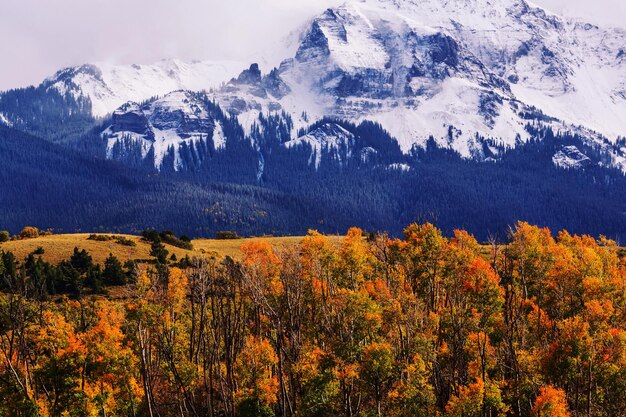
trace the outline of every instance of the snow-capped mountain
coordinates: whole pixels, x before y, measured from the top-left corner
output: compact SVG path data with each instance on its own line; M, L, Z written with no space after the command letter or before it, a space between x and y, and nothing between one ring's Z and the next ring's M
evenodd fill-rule
M405 1L385 1L369 0L364 2L350 2L339 8L330 10L315 20L305 36L290 73L320 72L319 61L324 62L318 84L344 100L337 107L348 116L369 117L384 123L406 148L429 135L445 139L450 124L463 132L453 147L467 155L467 138L475 134L502 139L505 144L514 145L515 135L520 133L517 101L536 107L546 114L564 121L596 130L612 139L624 134L626 123L626 101L623 90L626 79L626 66L622 57L626 33L566 21L530 5L523 0ZM368 83L386 86L373 95Z
M115 65L104 63L68 68L59 71L53 76L42 82L45 87L55 89L62 94L69 92L75 97L84 96L90 99L92 106L92 114L96 117L102 117L113 112L120 106L129 101L140 102L156 96L161 96L176 90L184 90L199 91L217 87L226 82L241 69L242 64L238 62L224 61L202 61L186 62L174 59L160 61L150 65Z
M340 7L329 9L314 19L303 35L297 53L269 75L281 87L279 95L260 87L261 75L256 76L257 84L238 80L215 92L212 99L239 116L245 126L250 126L258 112L285 111L292 115L296 127L306 126L311 120L330 115L352 121L377 120L396 137L405 151L433 136L440 145L450 147L469 158L480 146L475 136L488 137L504 147L514 147L518 141L530 138L524 126L535 118L558 129L595 131L612 141L626 134L626 32L618 30L605 30L592 25L563 20L523 0L366 0L348 2Z
M332 143L348 144L343 131L324 132L325 138L297 133L326 116L357 123L368 120L378 122L395 137L406 154L415 146L423 147L432 136L439 146L454 150L464 157L487 159L532 138L526 126L533 124L576 133L605 154L606 164L626 170L626 148L615 144L619 136L626 136L626 32L563 19L523 0L349 0L343 5L329 9L314 17L303 31L293 56L287 57L277 69L267 69L235 63L163 61L153 65L89 65L61 70L42 84L46 89L90 101L93 116L100 117L113 113L113 123L102 133L107 139L107 156L112 157L131 142L139 146L142 159L151 158L158 169L168 153L174 152L174 167L180 167L178 149L212 135L215 123L204 119L202 105L190 106L195 96L187 91L207 90L207 99L235 117L248 135L259 122L259 114L275 114L290 118L291 132L287 147L306 142L313 148L312 160L317 164L316 149ZM179 125L162 127L162 120L177 120ZM0 114L5 124L13 123L11 117ZM194 117L205 122L187 123ZM144 105L136 104L157 96ZM137 118L139 124L126 123Z
M625 239L626 223L626 32L562 19L523 0L348 0L344 5L320 11L303 27L297 42L276 68L244 63L162 61L153 65L88 65L61 70L38 86L0 92L0 213L4 226L19 230L26 223L85 230L140 230L148 226L171 228L197 236L210 236L217 230L233 230L248 234L301 234L311 227L327 233L341 233L354 224L367 230L386 230L398 237L407 223L434 219L448 233L461 226L483 239L505 231L519 219L573 232L599 234Z

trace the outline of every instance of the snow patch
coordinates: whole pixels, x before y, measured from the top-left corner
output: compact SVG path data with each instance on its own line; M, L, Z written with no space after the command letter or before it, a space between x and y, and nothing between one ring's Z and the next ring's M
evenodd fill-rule
M212 138L215 150L222 149L225 147L226 143L226 138L224 134L222 126L220 122L216 122Z
M584 154L575 146L565 146L553 156L552 160L555 166L565 169L578 169L583 168L587 165L591 163L591 159Z
M284 146L289 149L302 146L309 146L311 150L311 154L309 158L309 164L314 164L318 170L321 163L323 153L329 153L335 159L342 163L343 153L348 159L352 153L352 145L354 141L354 135L339 125L333 124L326 124L323 127L316 129L308 134L292 140L285 143Z
M411 169L410 165L403 163L393 163L395 164L390 164L388 167L388 169L393 170L404 172L409 172Z
M12 127L12 122L6 117L4 113L0 112L0 123L5 125L9 127Z

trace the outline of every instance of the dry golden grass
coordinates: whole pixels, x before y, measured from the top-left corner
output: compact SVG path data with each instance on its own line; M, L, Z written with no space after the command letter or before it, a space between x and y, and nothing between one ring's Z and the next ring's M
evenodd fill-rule
M84 249L88 251L96 263L103 263L106 257L111 253L123 262L130 259L150 259L150 244L141 240L139 236L120 235L132 240L137 244L133 247L121 245L113 240L109 241L100 241L88 240L89 234L65 234L63 235L52 235L37 238L11 241L0 244L0 250L13 252L17 259L23 259L41 246L45 252L42 256L44 260L55 264L67 259L71 256L74 248ZM175 253L177 257L183 256L192 252L168 245L164 245L170 253Z
M132 247L119 244L114 241L100 241L88 240L89 234L65 234L46 236L32 239L16 240L0 244L0 251L10 251L20 260L24 259L31 253L40 247L44 249L43 260L56 264L70 257L75 247L87 250L96 263L103 263L107 256L111 253L123 262L130 259L137 260L150 259L150 243L143 241L140 236L124 235L114 235L123 236L134 241L137 245ZM165 245L170 254L175 254L178 259L185 256L204 255L222 257L229 256L238 260L241 256L241 246L245 243L252 240L266 240L278 250L293 245L298 245L304 237L265 237L263 238L256 238L229 240L199 239L192 242L194 247L193 251L186 250L169 245ZM331 236L331 240L336 243L340 242L341 237Z
M32 239L18 240L0 243L0 251L8 251L13 253L18 260L23 260L31 253L40 247L44 249L43 259L54 264L69 259L75 247L87 250L95 262L102 264L110 252L123 262L130 259L137 260L150 260L150 243L143 241L140 236L128 235L118 235L134 241L137 246L131 247L122 245L113 241L100 241L88 240L89 234L64 234L41 237ZM187 256L209 256L222 257L229 256L235 259L241 259L241 246L247 242L257 240L266 240L278 251L287 247L297 245L303 240L302 236L295 237L268 237L227 240L205 239L197 239L193 241L194 250L190 251L169 245L165 245L170 254L175 254L178 259ZM481 253L486 259L491 260L492 250L490 246L486 245L482 247ZM338 246L343 236L329 236L330 240ZM620 258L626 257L626 248L620 248Z
M280 250L290 246L294 246L300 244L304 238L301 236L294 237L273 237L251 238L227 240L205 239L198 239L193 241L194 250L202 253L211 254L215 254L219 256L229 256L235 259L241 258L241 246L248 241L263 240L269 242L276 250ZM343 237L339 236L329 236L330 240L335 243L339 243Z

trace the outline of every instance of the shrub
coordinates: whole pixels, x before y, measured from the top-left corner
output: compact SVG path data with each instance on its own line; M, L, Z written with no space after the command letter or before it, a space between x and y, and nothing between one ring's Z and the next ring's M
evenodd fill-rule
M0 231L0 243L9 241L10 239L10 235L8 231Z
M124 246L128 246L132 247L136 246L136 242L123 236L117 236L115 239L116 243Z
M39 237L39 231L40 230L35 227L29 226L25 226L22 230L19 235L19 238L24 239L36 238Z
M152 242L156 241L161 239L160 238L159 233L155 230L144 230L142 233L143 238L148 241Z
M141 233L145 240L154 243L159 243L161 242L184 249L189 250L194 250L190 240L187 236L182 236L186 238L186 239L176 237L175 233L170 230L166 230L159 233L154 230L145 230Z
M125 273L127 278L127 282L130 283L136 283L139 271L138 269L137 262L133 260L129 260L124 263L124 265Z
M101 235L91 234L88 238L87 240L100 241L109 241L113 239L113 237L111 236L105 235Z
M123 236L107 235L103 235L91 234L88 238L88 240L99 241L103 242L108 241L115 241L115 243L126 246L136 246L136 243L134 241Z
M216 238L220 240L227 240L240 239L243 238L237 234L239 233L232 231L218 231L216 234Z

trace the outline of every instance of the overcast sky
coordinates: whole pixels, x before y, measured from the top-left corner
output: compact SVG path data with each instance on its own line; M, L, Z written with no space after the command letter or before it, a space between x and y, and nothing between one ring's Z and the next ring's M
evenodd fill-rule
M0 0L0 90L37 83L60 68L89 62L148 63L164 58L199 59L229 59L246 61L260 60L273 43L279 42L285 35L298 29L313 15L343 0ZM597 24L625 27L626 3L622 0L533 0L538 4L554 12L584 19ZM270 61L279 58L269 56Z

